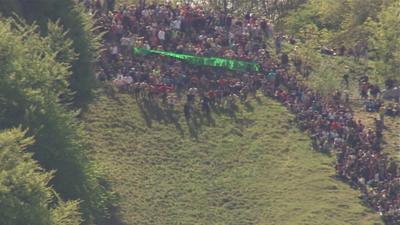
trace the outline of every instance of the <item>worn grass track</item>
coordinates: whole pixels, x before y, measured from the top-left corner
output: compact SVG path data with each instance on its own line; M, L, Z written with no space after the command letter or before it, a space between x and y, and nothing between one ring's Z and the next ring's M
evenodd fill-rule
M339 224L382 224L379 215L361 204L359 191L351 189L348 185L335 179L332 166L333 158L310 150L310 142L306 135L300 132L290 122L292 116L279 104L266 98L261 98L260 102L253 101L250 107L240 106L240 111L235 120L225 114L212 114L216 125L208 125L207 121L197 121L198 125L190 131L187 125L181 118L179 125L165 121L165 114L152 113L149 107L139 107L135 99L127 95L117 94L112 97L100 92L97 100L84 115L85 126L91 138L92 155L106 170L110 176L113 190L120 194L120 214L123 222L127 224L281 224Z

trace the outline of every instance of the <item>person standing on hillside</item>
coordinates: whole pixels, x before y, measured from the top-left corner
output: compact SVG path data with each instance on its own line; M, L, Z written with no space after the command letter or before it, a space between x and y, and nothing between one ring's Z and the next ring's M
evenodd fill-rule
M394 88L395 86L395 82L396 84L395 80L388 78L390 79L386 79L385 82L385 88L388 90L390 90Z
M368 91L370 86L368 82L362 82L362 84L360 86L360 94L361 98L366 99L368 98Z
M380 107L379 112L379 120L382 127L383 129L385 125L384 124L384 119L386 111L386 107Z
M282 39L282 35L278 35L280 36L276 37L275 42L276 54L279 54L281 51Z
M380 87L379 86L375 84L376 85L371 85L370 89L370 93L373 98L375 99L379 97L381 93Z
M294 54L292 58L293 63L296 69L296 73L297 72L301 74L302 64L302 60L300 55L297 49L297 46L295 46L294 50Z
M121 49L121 53L122 53L124 57L128 57L130 54L130 40L131 42L130 38L131 34L129 32L127 36L123 36L120 40Z
M200 103L200 107L202 112L206 114L208 116L210 113L210 100L207 95L203 95L201 98Z
M187 123L189 123L190 117L191 119L192 108L191 104L188 102L186 102L184 106L184 115Z
M347 73L345 73L342 78L342 84L344 84L348 90L349 86L349 74Z
M159 41L159 45L160 44L163 46L165 46L166 34L166 33L162 28L158 31L157 36Z
M289 62L289 58L287 54L283 52L281 56L281 63L284 68L287 68Z
M118 60L119 51L118 46L117 44L113 43L110 47L109 49L111 62L112 64L116 64L116 63Z

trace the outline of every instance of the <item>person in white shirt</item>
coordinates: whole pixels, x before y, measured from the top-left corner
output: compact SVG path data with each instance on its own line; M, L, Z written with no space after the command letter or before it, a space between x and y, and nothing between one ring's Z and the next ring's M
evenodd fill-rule
M181 29L181 19L179 18L175 20L174 19L171 23L171 27L174 29L179 30Z
M139 44L143 47L141 48L143 48L147 50L150 50L151 48L148 42L149 41L143 41L145 42L141 41L143 42Z
M110 53L112 62L115 63L118 59L118 55L119 51L118 50L118 46L115 44L111 46L110 49Z
M133 56L132 55L131 53L136 42L136 38L134 34L129 33L129 35L127 37L127 54L128 52L127 56L129 59Z
M118 46L117 45L113 45L110 47L110 51L112 55L114 55L118 54Z
M121 41L121 46L125 47L129 45L129 40L130 42L129 37L122 37L120 41Z
M195 98L196 94L197 96L198 90L196 87L192 87L188 90L187 101L190 102L194 102Z
M130 76L125 76L124 79L127 84L129 84L133 83L133 78Z
M159 40L160 40L161 43L164 43L165 39L165 31L161 29L160 31L159 29L158 35L157 35Z
M198 89L195 87L193 87L189 89L189 94L192 95L197 95Z

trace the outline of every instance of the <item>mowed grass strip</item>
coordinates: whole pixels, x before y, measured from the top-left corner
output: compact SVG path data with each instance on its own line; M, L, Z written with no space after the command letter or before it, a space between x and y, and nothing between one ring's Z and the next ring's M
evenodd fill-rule
M349 185L336 179L331 157L311 151L308 137L299 131L291 121L293 117L279 104L262 96L261 102L252 102L250 107L241 106L235 120L223 113L217 114L213 113L214 125L199 121L195 129L190 130L180 114L180 120L178 125L167 121L164 114L154 115L139 105L134 98L128 95L120 94L110 97L102 92L84 115L85 125L91 139L92 155L109 173L113 190L120 194L120 214L123 222L129 225L138 224L294 224L339 224L382 224L378 214L362 204L359 191L351 189Z

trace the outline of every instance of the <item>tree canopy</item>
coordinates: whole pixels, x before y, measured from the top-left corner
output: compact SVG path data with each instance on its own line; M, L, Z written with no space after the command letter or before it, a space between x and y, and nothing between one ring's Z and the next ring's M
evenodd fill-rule
M34 142L32 138L26 138L25 133L17 129L5 130L0 132L0 205L2 209L0 212L0 220L2 225L18 225L22 224L41 225L80 225L82 221L77 201L64 201L55 194L55 190L47 185L55 174L52 172L45 172L36 161L32 159L32 153L29 153L25 150Z
M35 143L28 148L34 153L34 157L46 171L55 171L50 183L59 194L62 199L71 200L81 200L80 208L87 223L106 220L108 214L107 210L112 196L99 181L104 180L99 172L99 168L87 158L87 145L85 141L85 134L77 118L77 112L71 111L68 106L73 93L69 85L69 79L72 73L71 64L77 55L72 50L72 41L68 39L67 34L58 23L49 22L47 28L47 37L39 34L37 25L28 25L20 19L7 19L0 22L0 89L0 129L6 129L18 127L27 130L27 134L35 138Z

